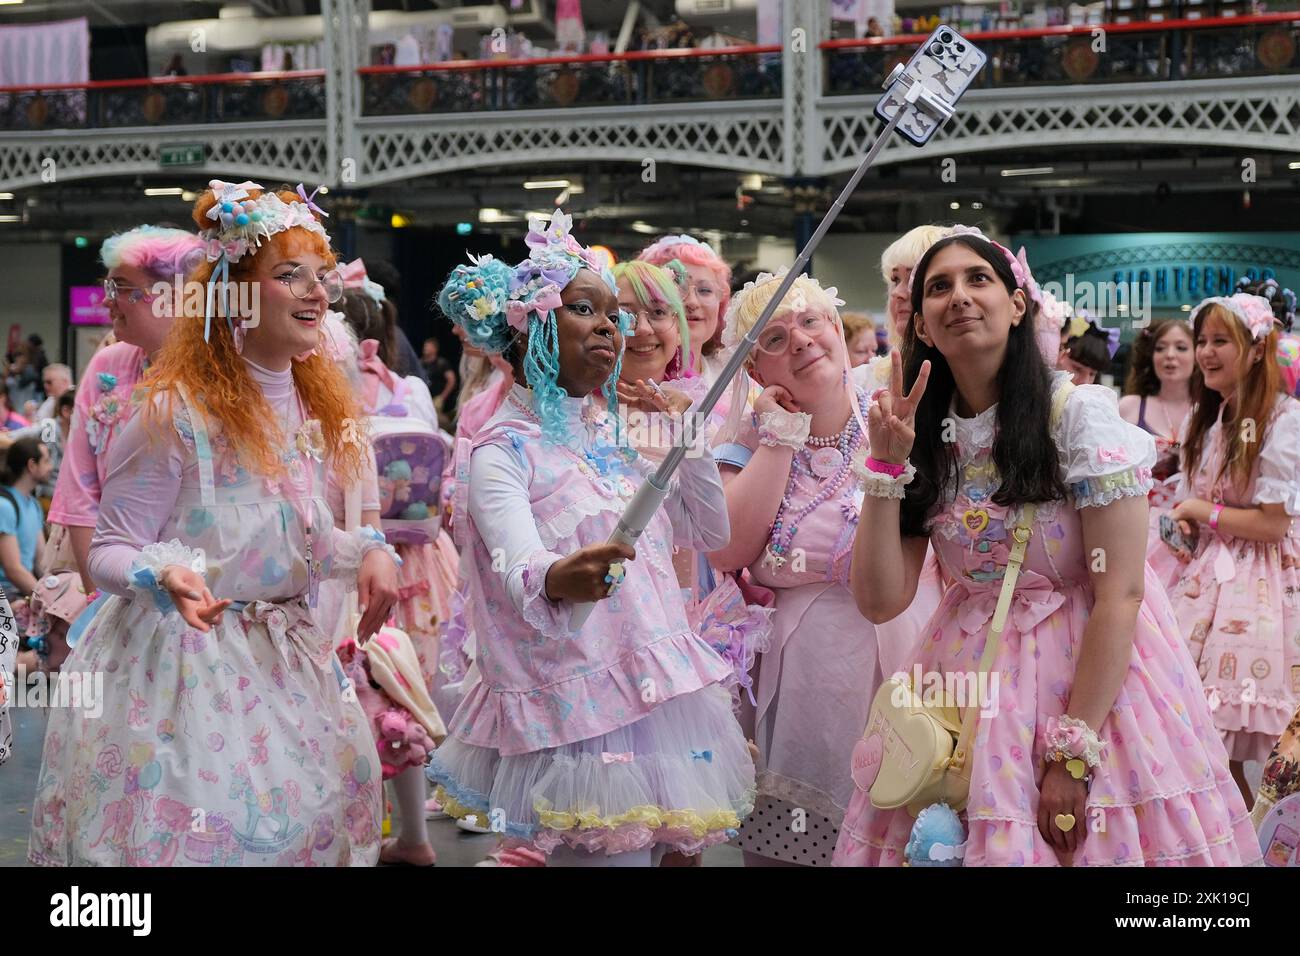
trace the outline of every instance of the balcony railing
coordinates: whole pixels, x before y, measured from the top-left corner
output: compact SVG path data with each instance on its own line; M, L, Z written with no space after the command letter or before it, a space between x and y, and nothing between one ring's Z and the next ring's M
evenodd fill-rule
M0 87L0 130L98 129L189 124L207 124L325 118L325 72L321 70L272 73L224 74L187 77L167 77L27 87Z
M377 66L358 69L363 85L363 116L469 112L780 98L782 94L781 47L773 45L703 49L674 50L512 60L455 61L409 67Z
M1300 11L1244 17L1062 27L967 35L988 56L988 64L975 81L978 88L1198 79L1300 73ZM924 35L858 40L837 40L820 43L825 58L824 90L827 95L857 95L877 93L896 64L907 62Z

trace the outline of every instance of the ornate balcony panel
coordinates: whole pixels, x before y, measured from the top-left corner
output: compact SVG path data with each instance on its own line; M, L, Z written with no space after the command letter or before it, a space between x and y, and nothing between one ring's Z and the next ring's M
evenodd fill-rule
M230 74L198 78L168 78L87 84L77 87L0 89L0 130L24 131L94 129L271 121L325 118L325 78L321 70L269 75Z
M490 113L469 117L461 114L392 118L369 117L359 121L363 154L357 168L359 182L370 185L467 168L573 160L624 161L644 167L645 160L779 174L783 172L782 101L772 100L741 103L704 103L692 107L660 105Z
M105 176L159 173L159 148L174 144L201 144L206 157L202 165L170 167L179 182L201 184L213 175L253 177L276 182L320 182L326 178L325 122L299 120L276 123L201 125L168 128L164 137L155 128L47 133L13 133L0 137L0 191L52 181L67 181Z
M880 153L875 165L1012 148L1110 144L1196 144L1276 150L1300 150L1300 85L1292 75L1183 82L1174 84L1168 82L970 91L963 99L959 110L926 147L917 148L896 136ZM823 138L818 175L852 170L882 125L872 114L876 96L826 97L817 102Z
M782 63L778 47L750 47L716 51L686 50L509 61L455 62L418 67L365 67L359 70L363 86L363 116L481 112L779 98L782 91Z

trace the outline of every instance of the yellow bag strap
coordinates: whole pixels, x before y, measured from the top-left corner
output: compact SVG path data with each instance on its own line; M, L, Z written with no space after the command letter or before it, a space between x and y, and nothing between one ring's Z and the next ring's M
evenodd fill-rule
M1014 544L1010 554L997 604L991 621L988 638L978 668L980 676L988 672L996 656L1018 578L1032 532L1037 505L1031 502L1023 508L1020 520L1012 532ZM964 765L981 709L972 702L965 709L961 731L949 765L951 769L960 771ZM1075 388L1072 382L1066 382L1053 394L1050 421L1053 430L1059 425L1066 401Z

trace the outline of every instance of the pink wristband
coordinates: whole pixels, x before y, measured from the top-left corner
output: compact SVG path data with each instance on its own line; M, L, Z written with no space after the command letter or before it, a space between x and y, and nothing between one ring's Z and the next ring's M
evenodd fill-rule
M865 465L868 470L879 473L885 474L892 478L898 478L906 469L906 464L893 464L880 461L868 455L865 460Z
M1211 515L1208 522L1210 528L1217 533L1220 515L1225 506L1220 503L1214 505Z

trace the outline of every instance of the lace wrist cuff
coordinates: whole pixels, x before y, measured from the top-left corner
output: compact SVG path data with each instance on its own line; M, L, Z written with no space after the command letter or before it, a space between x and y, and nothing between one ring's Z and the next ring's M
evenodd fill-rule
M871 497L900 500L905 497L905 486L910 483L916 473L915 467L908 461L902 473L894 477L868 468L865 462L870 452L864 448L855 453L851 460L851 469L858 479L865 494Z
M804 447L810 432L811 414L795 412L778 409L773 411L763 412L759 418L759 434L760 444L770 446L782 446L789 447L797 451Z
M170 593L161 585L160 579L163 569L169 565L181 565L201 575L206 575L206 560L203 550L188 547L175 538L167 542L156 542L144 547L129 569L128 587L138 595L151 594L158 610L166 614L175 609Z

